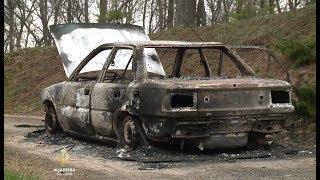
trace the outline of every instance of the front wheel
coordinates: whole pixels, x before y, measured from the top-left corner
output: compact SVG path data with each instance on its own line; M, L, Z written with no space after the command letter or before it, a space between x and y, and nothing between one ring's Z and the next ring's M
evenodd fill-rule
M55 110L52 106L50 106L46 108L45 121L45 127L46 133L50 136L51 136L58 133L58 132L62 131L62 128L61 128L59 123L57 117Z
M142 141L140 129L137 120L130 116L128 116L124 118L121 128L120 140L122 145L123 146L128 149L132 149L131 150L136 148L142 144Z

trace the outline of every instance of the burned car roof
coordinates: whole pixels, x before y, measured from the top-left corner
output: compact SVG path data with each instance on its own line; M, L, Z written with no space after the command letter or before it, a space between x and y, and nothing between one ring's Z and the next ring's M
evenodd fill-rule
M103 44L106 46L141 46L147 48L162 48L160 47L168 48L173 47L171 48L188 47L196 47L202 48L219 47L226 47L223 43L217 42L198 42L178 41L171 41L154 40L150 41L137 41L119 42L115 42Z

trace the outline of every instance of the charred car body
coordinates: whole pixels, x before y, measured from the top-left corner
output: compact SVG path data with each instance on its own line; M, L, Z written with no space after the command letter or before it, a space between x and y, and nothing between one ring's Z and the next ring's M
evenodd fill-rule
M281 131L281 127L286 115L294 110L291 101L291 86L289 82L272 79L264 79L256 77L255 72L235 53L222 43L210 42L185 42L163 41L150 41L141 28L136 26L89 24L66 24L51 27L59 53L61 57L68 80L48 87L42 91L42 100L46 107L46 115L45 122L47 133L53 134L61 130L81 136L114 140L128 147L136 147L146 139L152 141L164 141L177 140L194 142L200 149L207 148L236 147L247 145L250 134L258 134L263 136ZM199 56L197 60L203 72L203 76L184 76L181 70L183 65L190 63L185 59L190 56L189 49ZM173 64L171 71L166 73L161 63L159 54L168 54L164 48L173 50L174 59L165 59L167 63ZM223 67L227 66L223 60L227 58L239 72L241 76L228 77L223 74ZM219 60L215 63L208 63L208 56L205 58L204 51L219 50ZM213 64L217 66L215 73L212 69Z

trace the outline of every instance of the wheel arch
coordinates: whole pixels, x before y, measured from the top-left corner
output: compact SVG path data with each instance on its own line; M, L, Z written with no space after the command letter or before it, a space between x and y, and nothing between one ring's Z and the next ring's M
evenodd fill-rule
M119 137L119 127L121 127L121 124L125 117L130 116L134 117L134 115L125 110L118 109L120 110L116 111L113 121L113 125L116 136Z

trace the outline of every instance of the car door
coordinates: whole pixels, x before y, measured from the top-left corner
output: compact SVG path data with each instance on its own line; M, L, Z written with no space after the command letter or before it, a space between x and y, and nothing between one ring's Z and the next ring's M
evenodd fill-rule
M96 83L92 88L91 101L91 121L94 128L97 134L103 136L114 137L115 133L113 129L113 121L115 113L123 104L125 99L125 93L127 88L129 84L133 78L132 64L134 57L134 50L125 48L117 48L115 52L109 60L111 61L109 66L104 70L105 74L101 76L100 82ZM118 78L114 79L111 77L113 73L109 72L118 72L120 76Z
M109 50L98 52L89 59L82 65L83 67L79 68L77 73L70 80L65 82L62 91L62 105L60 109L60 115L63 128L67 131L84 135L95 135L95 131L91 124L90 105L92 90L93 86L99 81L103 64L98 68L94 69L94 71L90 71L90 67L92 70L92 63L90 64L91 60L93 60L97 57L105 61L108 57L112 49ZM83 72L81 71L86 70Z

